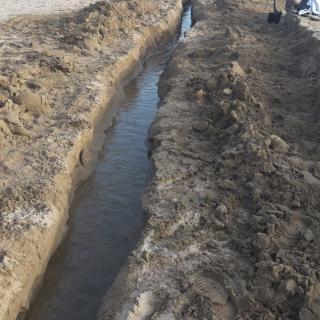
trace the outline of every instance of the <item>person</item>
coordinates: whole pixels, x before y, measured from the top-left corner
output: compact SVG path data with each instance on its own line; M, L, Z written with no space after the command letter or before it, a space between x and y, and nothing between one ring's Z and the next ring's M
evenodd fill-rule
M309 0L302 0L299 4L297 8L298 11L305 10L311 9L310 8L310 6L308 4Z
M298 13L300 16L305 15L310 15L310 13L314 16L320 16L320 0L302 0L299 5L298 8Z
M310 5L311 13L314 15L320 16L320 0L309 0L308 5Z
M286 0L285 6L286 14L286 23L289 24L292 20L293 16L293 12L294 0Z

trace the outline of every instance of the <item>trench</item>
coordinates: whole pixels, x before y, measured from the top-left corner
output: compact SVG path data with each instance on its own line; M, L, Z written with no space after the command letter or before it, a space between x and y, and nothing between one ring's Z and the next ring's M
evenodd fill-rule
M69 229L67 236L49 262L42 286L27 312L25 319L30 320L92 320L96 318L99 306L102 298L110 287L116 275L137 243L144 225L144 215L141 203L141 197L146 186L152 175L151 163L148 157L148 148L146 142L149 127L155 116L159 101L157 85L161 74L178 40L183 38L185 33L191 26L191 10L189 6L183 13L181 25L178 33L172 41L152 54L145 62L141 71L124 89L125 96L112 107L116 112L113 116L112 126L106 131L105 141L96 166L90 178L78 187L70 210Z

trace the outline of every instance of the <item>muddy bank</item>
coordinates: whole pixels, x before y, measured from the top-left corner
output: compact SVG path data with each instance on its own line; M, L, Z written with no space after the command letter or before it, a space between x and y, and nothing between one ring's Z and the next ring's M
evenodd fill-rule
M193 0L194 26L185 39L178 47L160 83L159 90L162 101L157 117L150 130L156 174L145 198L144 204L149 216L141 241L104 299L99 316L99 320L126 319L284 319L316 320L320 318L319 215L320 162L318 89L319 69L317 64L320 43L312 33L294 21L290 24L270 25L266 24L266 6L250 0L235 1L223 0Z
M106 125L104 115L118 88L129 75L135 70L152 47L160 44L175 32L180 22L182 7L181 1L171 0L160 2L146 0L142 1L99 2L76 13L46 17L18 17L1 24L0 43L1 58L0 63L0 175L0 319L10 320L23 315L34 293L41 283L42 276L49 259L66 232L69 205L77 183L87 177L95 163L95 159L104 137L103 131Z

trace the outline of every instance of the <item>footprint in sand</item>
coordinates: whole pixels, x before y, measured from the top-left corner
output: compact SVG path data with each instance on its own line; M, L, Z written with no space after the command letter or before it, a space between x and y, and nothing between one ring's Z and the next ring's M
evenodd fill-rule
M276 232L275 236L273 237L273 241L278 247L282 248L289 249L295 245L300 240L304 230L308 228L312 222L309 218L306 217L297 213L293 213L288 222L281 225Z
M192 286L197 295L204 298L207 302L210 310L212 314L212 318L215 319L231 320L235 318L236 314L236 310L227 293L225 289L221 285L209 278L200 275L192 276Z

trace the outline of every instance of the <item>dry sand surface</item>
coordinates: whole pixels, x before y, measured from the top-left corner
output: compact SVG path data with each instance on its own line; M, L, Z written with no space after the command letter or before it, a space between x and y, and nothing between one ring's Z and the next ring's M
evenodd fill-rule
M121 82L138 67L150 48L172 35L178 26L182 9L182 2L178 0L157 1L153 0L112 1L102 1L75 13L51 16L19 17L0 23L0 215L0 320L21 319L28 306L33 294L39 285L48 260L64 234L69 205L76 184L89 174L103 139L105 126L103 116Z
M19 15L41 14L58 13L69 11L78 10L82 8L98 1L99 0L36 0L0 0L0 20L5 20L13 17Z
M157 117L150 130L156 173L144 202L149 218L141 241L105 298L100 313L100 320L123 319L137 320L148 319L166 320L233 319L282 320L286 319L315 320L320 319L320 210L319 77L319 41L295 20L289 25L267 25L265 6L254 0L193 0L193 17L195 24L183 43L179 45L160 83L159 93L163 99Z

